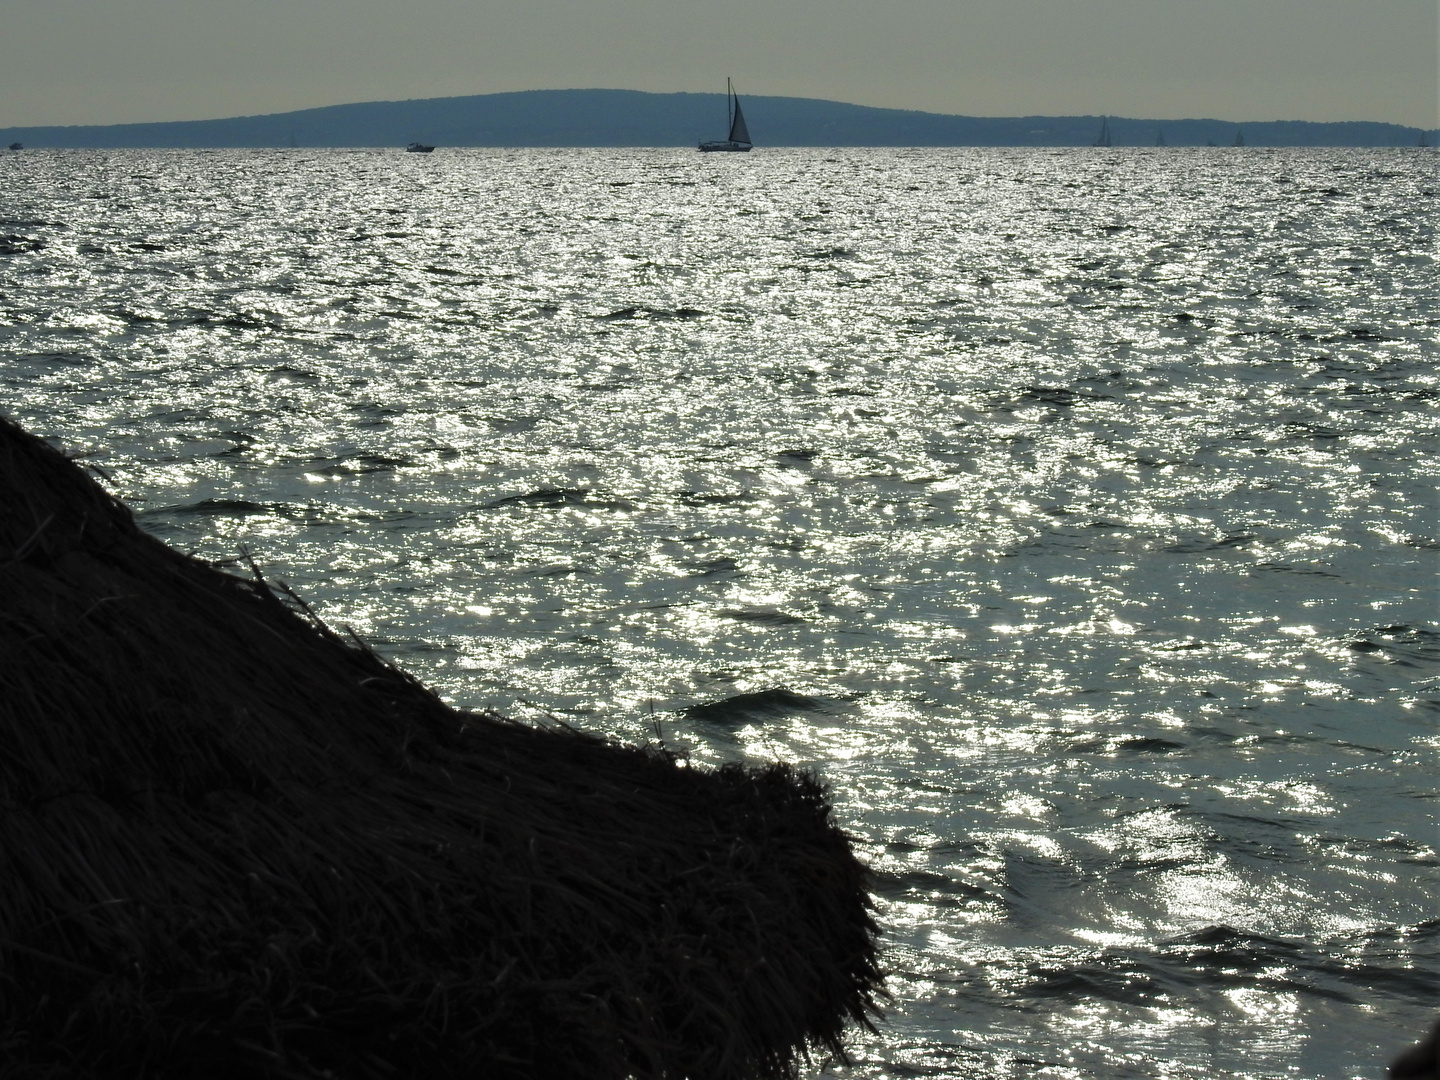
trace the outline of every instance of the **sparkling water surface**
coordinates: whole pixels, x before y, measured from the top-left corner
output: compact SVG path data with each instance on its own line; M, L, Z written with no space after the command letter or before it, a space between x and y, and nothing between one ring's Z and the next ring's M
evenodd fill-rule
M744 156L661 150L220 151L26 152L0 157L0 410L98 465L152 533L207 558L256 562L458 704L673 746L702 762L787 760L816 769L832 786L842 822L874 869L893 1001L877 1035L855 1034L853 1065L815 1061L815 1077L1365 1077L1424 1026L1440 1001L1437 765L1440 761L1440 565L1435 156L1421 151L1224 150L759 150Z

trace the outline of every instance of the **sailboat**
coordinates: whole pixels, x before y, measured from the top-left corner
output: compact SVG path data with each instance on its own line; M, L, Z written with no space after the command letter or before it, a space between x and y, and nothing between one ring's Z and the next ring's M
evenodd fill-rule
M1112 146L1112 139L1108 124L1108 116L1102 118L1102 126L1100 132L1093 145L1097 147L1108 147Z
M749 152L753 147L738 100L738 96L734 93L731 80L727 77L727 118L729 122L728 139L700 142L697 148L702 152Z

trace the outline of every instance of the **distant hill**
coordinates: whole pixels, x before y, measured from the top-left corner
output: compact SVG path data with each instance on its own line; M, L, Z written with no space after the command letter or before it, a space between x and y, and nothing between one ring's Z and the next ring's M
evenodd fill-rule
M618 90L544 90L432 99L351 104L276 114L212 120L95 126L0 128L0 146L19 141L27 147L101 148L342 147L402 146L414 139L439 146L530 147L693 146L698 139L724 137L725 99L721 94L660 94ZM1093 144L1101 125L1101 116L991 118L876 108L818 99L746 96L742 103L757 146L1083 146ZM1155 146L1162 135L1166 146L1233 145L1241 132L1248 146L1415 146L1421 141L1421 129L1374 122L1319 123L1294 121L1153 120L1110 117L1109 130L1115 146Z

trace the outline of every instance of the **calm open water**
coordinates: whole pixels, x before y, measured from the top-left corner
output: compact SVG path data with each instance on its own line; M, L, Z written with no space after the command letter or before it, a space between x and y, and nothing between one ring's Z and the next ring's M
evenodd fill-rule
M349 625L458 704L566 722L631 740L660 737L701 761L786 759L815 767L833 786L840 816L875 869L894 1003L878 1037L857 1036L852 1068L817 1062L814 1075L853 1077L1368 1077L1439 1008L1440 538L1434 480L1440 468L1440 304L1435 271L1436 157L1423 151L1059 150L455 151L425 156L384 151L30 152L0 156L0 409L101 466L150 531L211 559L234 559L243 545L334 623Z

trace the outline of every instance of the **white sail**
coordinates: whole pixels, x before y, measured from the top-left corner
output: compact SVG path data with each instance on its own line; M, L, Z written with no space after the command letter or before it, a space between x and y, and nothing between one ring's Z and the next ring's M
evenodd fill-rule
M751 140L743 115L740 108L737 95L734 102L734 116L729 134L729 138L731 142L750 144Z

